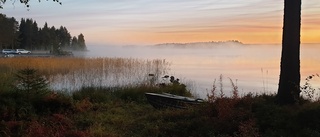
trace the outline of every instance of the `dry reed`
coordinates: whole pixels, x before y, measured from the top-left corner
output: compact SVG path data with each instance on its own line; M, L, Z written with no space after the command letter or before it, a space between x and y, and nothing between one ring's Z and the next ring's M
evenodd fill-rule
M169 64L164 60L146 60L130 58L35 58L29 57L31 58L0 58L0 72L9 73L14 73L21 69L27 68L31 68L36 69L50 81L50 87L55 90L66 91L71 92L79 89L83 87L110 87L127 86L141 84L145 84L148 80L148 74L154 74L157 79L159 79L161 75L165 74L168 68Z

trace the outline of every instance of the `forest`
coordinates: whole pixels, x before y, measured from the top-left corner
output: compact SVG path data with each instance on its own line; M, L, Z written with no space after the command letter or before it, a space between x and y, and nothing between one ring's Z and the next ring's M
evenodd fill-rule
M19 48L31 50L47 50L54 51L62 49L67 50L87 50L84 37L82 33L77 36L71 36L70 32L68 31L66 27L62 26L58 28L54 26L48 27L47 21L42 28L38 26L37 22L32 19L28 19L22 18L19 23L14 17L8 17L4 14L0 14L0 49L15 49Z

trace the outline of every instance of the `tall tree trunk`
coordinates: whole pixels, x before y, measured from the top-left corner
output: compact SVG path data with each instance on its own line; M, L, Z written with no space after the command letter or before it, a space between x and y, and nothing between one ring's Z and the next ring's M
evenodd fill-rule
M284 16L283 29L282 44L281 65L279 85L278 89L277 100L279 104L293 104L297 102L301 91L300 90L300 40L301 18L301 0L284 0Z

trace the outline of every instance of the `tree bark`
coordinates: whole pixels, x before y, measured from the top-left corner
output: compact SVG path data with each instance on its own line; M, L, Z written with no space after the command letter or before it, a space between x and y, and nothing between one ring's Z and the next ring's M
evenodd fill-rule
M281 60L280 71L280 75L278 91L277 96L277 100L279 104L294 104L298 102L300 93L300 41L301 19L301 0L284 0L284 20L283 25L282 48Z

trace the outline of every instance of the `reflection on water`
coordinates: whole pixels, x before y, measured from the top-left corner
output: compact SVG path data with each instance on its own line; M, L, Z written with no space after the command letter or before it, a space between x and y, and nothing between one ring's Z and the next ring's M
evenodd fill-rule
M240 94L244 94L249 92L258 93L264 92L267 93L276 93L280 70L280 65L281 45L218 45L220 46L195 48L196 47L186 48L159 47L145 46L127 46L123 47L119 46L88 46L89 52L85 53L85 57L121 57L145 59L165 59L166 61L171 63L169 75L173 75L181 79L183 83L189 84L192 90L201 97L205 97L205 96L212 86L213 81L223 74L224 80L223 85L227 95L231 85L229 79L230 77L239 88ZM320 44L305 44L301 46L301 82L304 83L304 78L312 74L320 73L320 68L319 64L320 60L320 54L318 53ZM217 83L216 86L220 87Z
M84 87L126 87L139 85L144 84L153 85L157 79L166 74L166 70L168 67L168 63L164 60L150 60L127 58L110 58L105 57L101 58L81 58L84 60L77 61L76 58L68 58L73 61L73 66L77 66L75 68L71 69L66 73L59 73L54 75L48 76L51 88L57 91L64 91L70 93L79 90ZM151 78L149 74L153 74Z

